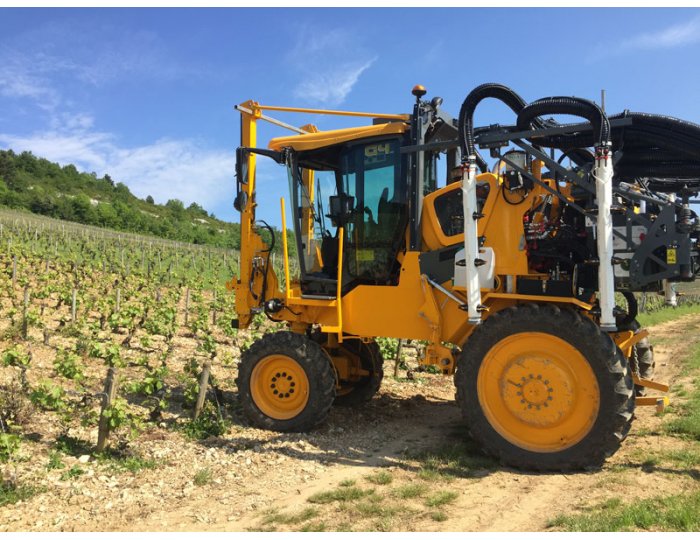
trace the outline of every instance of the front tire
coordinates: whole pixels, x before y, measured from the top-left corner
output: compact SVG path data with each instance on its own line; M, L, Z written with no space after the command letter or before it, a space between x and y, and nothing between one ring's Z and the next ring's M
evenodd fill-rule
M552 305L540 306L532 304L505 309L491 316L472 333L458 359L455 377L457 399L472 436L489 453L500 459L502 463L520 468L545 471L566 470L597 467L617 449L629 430L634 408L633 381L628 363L613 341L589 319L570 309L561 309Z
M251 424L264 429L286 432L308 431L325 420L335 397L336 379L329 357L319 345L303 335L290 332L279 332L265 335L242 354L237 381L239 397L244 414Z

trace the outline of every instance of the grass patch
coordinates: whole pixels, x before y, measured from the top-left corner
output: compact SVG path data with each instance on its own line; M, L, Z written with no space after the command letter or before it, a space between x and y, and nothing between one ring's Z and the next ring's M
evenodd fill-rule
M687 468L690 467L700 465L700 451L696 448L689 449L675 450L664 453L664 457L670 461Z
M630 456L632 459L639 460L641 467L655 467L665 463L672 463L687 469L696 466L700 465L700 447L695 443L690 443L689 447L678 449L652 453L645 452L640 449L636 449Z
M55 450L49 453L49 459L46 468L49 470L63 469L67 466L63 462L61 458L61 453Z
M326 524L322 521L319 522L315 522L309 523L300 528L299 532L326 532Z
M456 492L452 491L445 490L441 490L427 497L425 501L426 506L431 507L440 507L450 503L457 499L458 495Z
M682 416L671 420L663 427L668 434L696 440L700 440L700 398L693 406L691 410L681 412Z
M394 523L393 519L389 516L385 516L375 521L372 525L372 530L380 532L392 532L394 528Z
M316 517L320 514L316 508L308 507L296 513L281 513L275 510L269 511L262 521L262 525L281 524L298 524Z
M664 323L685 315L700 313L700 304L684 304L676 308L666 307L651 312L641 313L638 314L637 319L642 327L647 327Z
M443 522L447 520L448 519L448 515L441 511L435 511L437 512L432 512L431 511L430 516L433 521L439 522Z
M115 473L126 472L137 473L141 471L157 468L160 464L157 460L145 458L137 454L110 449L108 449L103 452L95 455L97 463L106 465L111 472Z
M83 475L86 472L80 467L75 465L60 475L60 481L66 481L75 479Z
M618 498L610 499L589 514L569 516L559 516L549 523L547 527L555 527L570 531L606 531L611 532L641 530L696 531L700 528L700 490L693 493L638 500L624 505Z
M351 479L346 479L342 481L341 481L339 485L342 487L351 487L355 485L356 483L356 481Z
M63 434L57 437L55 445L56 450L70 456L78 457L92 453L93 448L91 444L81 439Z
M219 437L227 433L230 428L230 422L223 419L218 416L217 412L208 407L205 407L197 420L191 420L182 425L182 432L189 438L195 440L200 440L212 437Z
M374 489L363 490L362 488L354 487L342 487L332 490L320 492L312 495L307 499L308 502L316 504L326 504L338 501L343 502L358 500L374 493Z
M456 443L444 445L436 449L419 453L413 457L421 463L420 478L430 481L439 481L455 477L471 477L475 471L484 469L493 470L499 465L495 460L482 454L480 449L470 438Z
M631 485L631 479L626 470L624 471L610 471L610 474L601 475L599 480L596 482L595 487L602 488L606 488L610 489L614 487L619 489L619 486Z
M387 504L383 496L374 493L365 499L357 502L352 510L354 514L364 518L389 518L409 511L405 506L392 504Z
M21 439L19 435L0 432L0 462L4 462L8 461L18 453L21 443Z
M689 396L689 395L688 391L684 388L672 388L671 391L675 396L684 398Z
M421 483L409 483L396 488L391 492L397 497L403 499L410 499L419 497L425 494L428 489L426 485Z
M140 456L128 456L122 458L112 459L110 463L111 468L116 472L123 471L127 471L132 473L136 473L145 470L156 469L159 465L158 461L152 459L144 458Z
M394 505L386 504L380 496L374 499L370 498L366 500L359 501L354 505L354 510L361 518L382 518L391 517L406 511L406 508Z
M664 431L668 434L688 439L700 440L700 380L694 380L694 388L687 400L675 407L679 416L668 421L664 426ZM696 345L688 355L683 358L684 368L692 373L700 370L700 345Z
M376 485L386 485L391 483L393 479L391 472L385 471L379 471L364 477L369 482Z
M430 467L422 467L418 473L418 477L422 480L429 482L445 482L449 481L454 480L455 476L450 474L444 473L434 468Z
M203 486L211 483L213 479L213 475L212 471L208 468L204 468L199 470L195 473L194 480L194 484L198 486Z
M0 483L0 507L10 504L14 504L20 501L26 500L41 492L42 490L36 487L27 485L11 485Z

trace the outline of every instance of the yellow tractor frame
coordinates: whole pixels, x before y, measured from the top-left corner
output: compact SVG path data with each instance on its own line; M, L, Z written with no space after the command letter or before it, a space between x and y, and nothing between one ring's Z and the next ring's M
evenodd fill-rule
M360 285L343 295L341 291L343 263L338 264L338 290L334 299L305 298L298 283L291 278L286 230L285 199L280 199L284 270L284 289L270 264L271 250L255 228L256 154L247 155L247 177L241 188L246 195L241 212L241 256L240 275L229 282L228 287L235 291L239 329L249 327L254 313L261 311L260 294L265 288L268 299L279 299L287 308L275 314L275 320L286 321L293 332L304 333L316 324L327 337L326 347L332 348L352 338L367 342L379 337L419 340L428 342L422 364L438 367L443 374L453 374L455 367L453 346L462 347L474 329L460 308L466 302L465 291L449 282L434 284L420 271L419 258L421 252L408 250L399 254L400 278L397 286ZM532 303L570 307L590 318L595 296L586 302L570 297L516 294L518 278L547 280L547 274L534 274L528 270L527 255L521 244L523 236L523 215L548 192L536 185L518 205L508 204L504 197L496 196L503 187L498 170L477 176L478 181L488 183L493 196L488 197L483 212L485 218L478 221L478 235L488 238L488 244L498 255L495 265L495 288L482 290L482 321L507 307ZM253 148L257 146L257 122L263 120L293 131L295 135L273 139L268 146L274 151L289 147L302 151L370 137L406 132L410 116L403 115L267 106L250 100L236 107L242 117L241 146ZM320 132L312 125L297 128L265 115L266 111L348 116L381 119L386 123ZM449 191L460 189L460 182L455 182L425 196L421 230L424 251L463 242L464 233L446 238L439 226L432 202L437 197ZM338 388L342 388L342 380L354 378L362 371L356 360L345 355L334 355L332 359L338 375ZM634 345L647 334L628 331L609 334L628 359ZM309 199L307 207L314 204L314 171L304 170L303 180ZM637 378L635 384L662 391L668 391L667 385ZM311 231L313 226L311 211L302 212L302 230ZM660 406L668 402L657 398L637 398L637 404ZM343 257L343 235L341 230L338 253ZM540 164L536 163L532 171L538 177Z

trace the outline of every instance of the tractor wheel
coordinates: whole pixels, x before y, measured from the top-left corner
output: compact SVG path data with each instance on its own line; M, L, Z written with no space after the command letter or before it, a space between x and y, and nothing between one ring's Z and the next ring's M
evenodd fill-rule
M265 335L242 354L237 382L239 397L245 417L255 426L276 431L307 431L323 421L326 417L335 397L335 373L328 356L320 346L303 335L287 332L279 332Z
M633 348L630 360L633 370L641 379L653 379L655 368L655 364L653 347L649 342L648 337L645 337L636 344ZM637 396L643 396L646 392L646 388L635 384L635 392Z
M368 374L360 376L356 381L341 382L340 388L338 389L334 405L349 407L359 406L370 400L379 390L383 377L383 358L377 342L365 343L357 339L350 339L344 341L340 346L340 352L348 357L351 362L358 363L360 368Z
M455 381L458 401L472 436L489 453L500 459L502 463L520 468L545 471L581 469L600 466L605 458L613 454L629 431L634 409L633 382L629 364L609 336L603 332L589 319L570 309L561 309L553 305L540 306L532 304L509 308L492 315L472 333L458 359Z
M629 359L633 373L644 379L653 379L655 368L655 364L653 347L650 343L647 336L633 346L631 355ZM635 384L635 394L638 396L644 396L646 392L646 388ZM629 328L637 333L641 329L641 325L635 320Z

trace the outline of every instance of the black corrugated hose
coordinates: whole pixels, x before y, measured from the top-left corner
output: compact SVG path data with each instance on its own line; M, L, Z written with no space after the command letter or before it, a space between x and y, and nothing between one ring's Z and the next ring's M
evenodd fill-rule
M519 130L527 130L532 123L538 121L541 115L550 114L564 114L582 117L586 119L593 125L596 144L610 141L610 125L607 117L600 107L592 101L575 97L558 96L543 98L535 101L526 106L518 113L517 126Z
M650 178L650 187L660 191L673 192L687 187L700 188L700 125L670 116L626 111L609 117L594 102L580 98L563 96L544 98L528 104L512 89L498 83L488 83L477 87L465 98L460 111L458 132L463 161L470 155L476 155L477 164L483 172L487 169L486 163L476 149L473 119L475 109L481 101L487 98L494 98L501 101L517 114L517 130L524 130L561 125L550 120L545 123L540 116L563 114L579 116L588 120L594 130L575 133L530 139L531 143L568 152L573 161L580 167L590 160L580 151L607 140L612 142L614 151L622 151L622 156L615 168L615 181L645 177ZM631 118L632 125L610 128L609 120Z
M462 161L465 162L470 155L476 156L477 165L482 172L486 172L488 168L486 163L477 150L475 145L473 120L474 112L479 103L487 98L493 98L501 101L517 114L525 107L526 103L518 94L511 89L501 84L495 83L485 83L472 90L464 100L460 110L459 119L459 139L462 155Z

